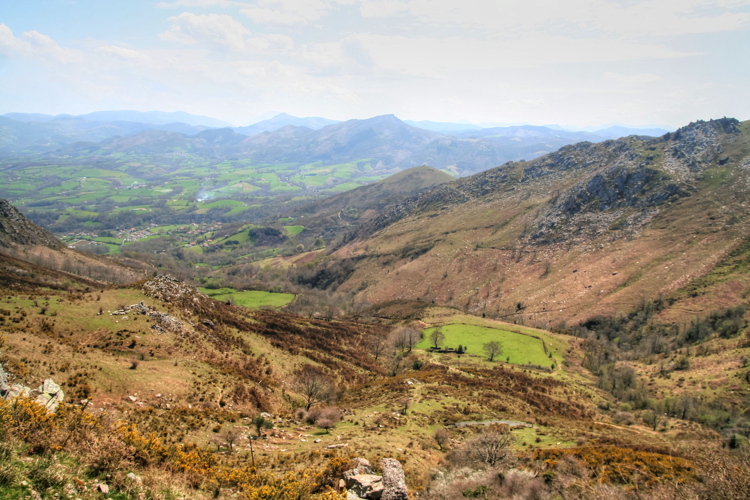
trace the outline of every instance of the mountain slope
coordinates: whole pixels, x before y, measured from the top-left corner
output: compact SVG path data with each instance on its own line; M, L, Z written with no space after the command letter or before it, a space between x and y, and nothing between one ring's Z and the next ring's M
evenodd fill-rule
M406 196L415 194L427 188L446 183L455 179L450 175L428 166L421 166L405 170L374 183L356 188L345 192L316 202L303 209L304 212L321 214L337 212L348 209L371 210L379 210Z
M398 298L425 299L494 315L546 325L628 310L644 298L673 294L707 273L744 240L750 223L743 205L748 202L750 123L726 119L695 123L657 140L633 137L597 144L581 143L530 162L509 163L477 175L438 186L390 208L358 230L354 240L336 252L341 257L363 257L343 288L358 291L362 299L373 303ZM721 285L723 292L703 290L701 299L690 298L693 311L737 303L750 284L747 275L739 274Z
M6 200L0 199L0 247L9 247L14 244L19 245L39 245L55 249L60 249L65 246L57 237L50 232L33 224Z
M0 199L0 256L2 260L0 267L6 271L4 279L11 282L15 279L19 283L44 283L48 286L60 286L61 282L73 280L89 282L95 280L102 282L129 283L144 276L141 269L127 267L121 263L70 249L52 233L33 224L13 206L5 200ZM43 277L51 273L51 280L44 281ZM50 273L43 272L43 268L50 269ZM82 276L83 280L73 278Z

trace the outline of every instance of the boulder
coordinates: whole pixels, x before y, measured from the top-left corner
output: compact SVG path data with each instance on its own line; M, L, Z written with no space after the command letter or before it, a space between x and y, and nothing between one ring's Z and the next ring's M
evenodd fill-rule
M408 491L406 487L404 472L399 461L389 458L383 458L380 463L383 473L382 480L384 489L381 498L383 500L408 500Z
M354 493L358 498L369 499L380 499L384 489L382 477L374 474L359 474L346 476L345 474L346 486L347 490Z
M36 402L45 406L50 412L55 412L59 405L64 399L64 393L58 384L57 384L51 379L46 379L43 383L37 390L39 394L36 398Z
M60 387L51 379L46 379L40 387L34 390L21 384L8 384L8 378L6 373L0 368L0 397L5 400L21 397L35 397L35 401L44 406L51 412L55 412L59 405L64 399L64 394Z
M361 458L354 458L349 464L353 467L344 473L345 477L348 473L349 475L366 474L373 474L371 463L367 459Z

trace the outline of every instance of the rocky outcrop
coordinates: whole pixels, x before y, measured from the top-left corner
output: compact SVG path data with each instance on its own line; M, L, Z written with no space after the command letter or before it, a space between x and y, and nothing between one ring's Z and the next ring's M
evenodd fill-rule
M380 461L383 474L382 476L374 474L369 461L362 458L355 458L352 463L353 468L344 473L341 485L347 488L347 500L408 500L408 495L403 470L400 463L396 460L387 458Z
M369 460L361 458L357 458L352 461L354 467L344 473L343 481L347 491L348 498L353 500L360 499L380 499L383 491L383 482L381 476L373 474Z
M406 485L404 473L400 462L394 459L388 458L383 458L380 463L383 473L383 481L384 489L380 500L408 500L408 491Z
M30 388L21 384L10 384L8 381L8 374L4 371L0 364L0 398L7 400L19 397L32 397L38 403L46 407L51 412L55 412L60 404L64 399L64 393L60 387L51 379L46 379L39 388L35 389Z
M146 315L154 321L152 328L158 332L163 333L167 331L175 333L180 333L183 328L183 323L174 317L168 314L160 312L152 307L140 302L140 303L131 305L119 310L112 312L111 315L116 315L137 314Z
M187 297L192 297L198 293L195 287L187 284L180 280L168 275L158 276L143 282L142 287L147 296L166 302L175 303Z

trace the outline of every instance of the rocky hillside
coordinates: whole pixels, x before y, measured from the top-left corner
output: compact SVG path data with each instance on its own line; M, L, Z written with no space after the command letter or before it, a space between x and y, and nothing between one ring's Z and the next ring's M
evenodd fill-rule
M44 283L48 286L63 286L59 283L72 280L84 282L125 283L131 282L142 277L145 270L125 265L123 261L119 262L70 249L52 233L32 223L6 200L0 199L0 281L34 284Z
M55 249L63 248L64 244L55 236L50 232L37 226L32 223L22 214L6 200L0 199L0 247L8 247L13 244L22 245L40 245Z
M409 198L431 187L450 182L455 178L446 173L428 166L418 166L395 174L372 184L363 186L314 202L295 210L292 215L304 217L305 234L314 234L322 237L329 241L333 240L339 235L380 215L385 208Z
M496 315L543 324L626 310L645 297L674 294L711 271L745 240L749 222L746 209L750 179L750 123L726 118L692 124L659 138L632 137L600 143L578 143L530 162L514 162L433 188L393 206L351 235L352 241L338 251L340 257L364 257L343 287L359 291L361 298L373 302L400 298L429 300ZM694 310L741 301L746 275L740 273L711 284L736 291L717 294L718 289L701 292L702 299L691 297L690 307Z

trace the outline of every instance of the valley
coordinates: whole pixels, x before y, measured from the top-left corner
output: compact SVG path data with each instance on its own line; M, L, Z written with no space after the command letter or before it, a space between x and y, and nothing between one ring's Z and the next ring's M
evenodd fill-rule
M54 152L2 159L0 195L12 199L0 205L0 438L0 497L153 498L341 499L361 488L346 482L361 457L386 477L383 459L395 458L402 466L410 497L430 499L477 498L743 498L748 492L748 437L750 433L750 337L747 322L750 123L727 118L692 123L656 139L639 136L569 145L534 159L512 161L466 176L444 165L405 168L367 154L343 164L344 155L302 164L207 156L206 138L263 149L285 134L313 145L312 133L283 127L245 139L214 130L163 154L143 149L179 138L152 129L145 138L108 139L96 146L74 143ZM50 378L66 396L54 413L21 396ZM404 143L433 140L426 131L409 130ZM336 138L338 124L323 124L315 132ZM368 126L401 125L388 116Z

